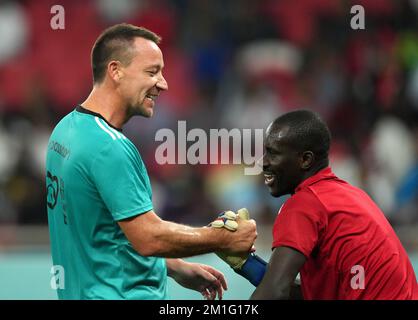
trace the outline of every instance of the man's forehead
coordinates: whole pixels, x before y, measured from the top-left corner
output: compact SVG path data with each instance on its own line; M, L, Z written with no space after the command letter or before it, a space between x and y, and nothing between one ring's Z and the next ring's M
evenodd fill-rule
M274 124L270 124L267 129L266 132L267 139L272 139L276 140L284 138L288 133L290 129L289 126L275 126Z
M147 64L154 64L158 65L162 67L164 66L163 59L162 51L156 43L151 40L146 39L141 37L137 37L134 41L134 49L136 52L135 58L139 61L143 62Z
M289 128L288 126L279 127L269 126L268 130L266 132L265 147L276 149L280 146L280 148L287 144L288 140L287 139Z

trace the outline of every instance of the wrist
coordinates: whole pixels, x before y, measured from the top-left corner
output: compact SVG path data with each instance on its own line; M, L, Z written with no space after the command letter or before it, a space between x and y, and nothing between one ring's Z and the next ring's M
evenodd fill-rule
M209 239L208 243L211 243L212 249L214 251L226 251L230 249L229 243L230 241L229 236L232 232L224 228L203 227L208 230L208 234L209 233L207 237L205 237Z
M267 267L267 263L261 258L253 253L251 253L240 269L234 269L236 273L240 274L242 276L252 283L254 286L258 286L262 280L265 273Z
M185 262L181 259L170 258L166 258L167 274L170 277L174 279L179 276L182 266Z

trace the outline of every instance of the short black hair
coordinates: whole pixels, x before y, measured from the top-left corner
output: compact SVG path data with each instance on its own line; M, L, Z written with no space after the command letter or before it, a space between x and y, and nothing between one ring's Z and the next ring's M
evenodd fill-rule
M132 48L132 44L135 38L140 37L147 39L159 44L161 40L161 37L149 30L143 27L138 27L130 24L122 23L123 24L118 24L108 28L102 32L95 42L92 50L91 57L93 76L93 83L100 83L104 78L106 72L107 64L113 60L117 60L125 65L129 65L134 55L131 49Z
M278 133L278 128L288 127L289 129L284 140L299 152L312 151L318 160L328 160L328 156L331 142L331 134L329 128L319 114L309 110L297 110L279 116L272 124L270 131L273 134Z

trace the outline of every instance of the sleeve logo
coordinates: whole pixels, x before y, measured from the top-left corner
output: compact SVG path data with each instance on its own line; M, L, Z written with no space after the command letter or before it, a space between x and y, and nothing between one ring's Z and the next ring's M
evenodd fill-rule
M59 190L58 179L57 177L53 175L48 171L47 172L47 205L51 210L55 207L57 203Z

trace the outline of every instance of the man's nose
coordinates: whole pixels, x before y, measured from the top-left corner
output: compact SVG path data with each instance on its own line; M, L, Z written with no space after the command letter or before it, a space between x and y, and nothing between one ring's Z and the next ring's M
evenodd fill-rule
M157 83L157 88L160 90L168 90L168 86L167 82L163 76L161 75Z

